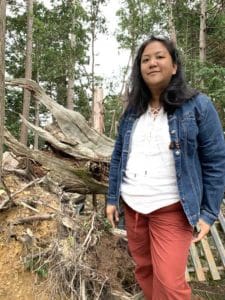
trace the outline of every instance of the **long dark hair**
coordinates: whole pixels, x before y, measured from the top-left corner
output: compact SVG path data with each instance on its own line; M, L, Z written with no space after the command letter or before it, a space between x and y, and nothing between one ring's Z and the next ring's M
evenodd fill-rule
M184 102L191 98L198 93L196 90L188 86L185 79L182 66L180 57L178 51L173 43L170 39L152 36L150 38L143 42L139 48L133 65L131 74L130 79L130 90L128 94L128 105L127 109L132 108L139 115L143 114L147 109L152 97L151 92L145 83L142 77L140 69L141 59L143 53L146 46L152 42L157 41L163 44L169 52L172 59L173 63L177 65L177 69L176 74L172 76L171 80L168 86L162 93L160 97L160 101L164 108L165 112L173 112L176 108L181 106Z

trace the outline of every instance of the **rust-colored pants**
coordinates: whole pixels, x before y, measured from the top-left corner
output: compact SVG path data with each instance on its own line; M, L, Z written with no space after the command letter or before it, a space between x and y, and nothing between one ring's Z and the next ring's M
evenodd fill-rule
M136 264L135 273L136 278L147 300L191 300L191 290L185 279L185 270L187 262L189 248L191 243L193 230L191 226L188 222L180 203L176 203L157 210L147 215L138 213L133 210L125 204L125 220L128 239L128 245L132 256Z

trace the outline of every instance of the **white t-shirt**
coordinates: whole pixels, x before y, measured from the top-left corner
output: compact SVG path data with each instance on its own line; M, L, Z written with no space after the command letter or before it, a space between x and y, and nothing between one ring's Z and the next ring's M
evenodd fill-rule
M155 118L149 110L139 118L133 125L131 140L125 176L121 185L121 195L124 200L131 208L140 213L146 214L162 207L164 207L180 201L176 178L175 166L173 154L172 150L169 149L170 139L167 115L162 108L159 113Z

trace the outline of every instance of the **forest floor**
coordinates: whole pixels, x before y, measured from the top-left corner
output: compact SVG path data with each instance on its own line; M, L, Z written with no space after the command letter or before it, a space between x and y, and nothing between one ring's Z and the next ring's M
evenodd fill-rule
M45 187L38 185L32 185L16 195L13 199L13 204L8 210L0 211L0 300L31 300L66 299L66 296L62 294L57 297L57 283L61 289L60 275L58 279L50 263L51 259L45 257L42 253L47 249L57 249L52 246L59 236L60 232L61 240L69 242L73 245L72 236L67 234L72 225L68 225L68 220L62 219L59 221L59 216L46 220L34 221L30 223L24 223L16 225L19 219L35 215L51 214L61 209L61 205L58 196L46 190ZM117 295L125 293L136 294L139 290L134 280L133 271L134 266L127 250L127 245L125 240L111 234L104 219L103 209L104 205L103 199L100 199L98 205L100 208L96 215L95 220L90 213L91 208L91 204L87 205L87 211L81 217L77 217L83 230L87 226L82 244L89 254L84 260L88 265L90 269L77 273L80 277L73 283L82 282L81 273L84 273L91 278L86 277L86 284L98 294L102 292L104 296L98 298L90 296L86 299L125 299L121 296L110 298L107 294L110 281L110 290L114 290L118 291ZM225 277L222 281L202 283L194 282L191 284L195 293L203 296L207 299L212 299L220 300L225 299ZM27 185L28 182L12 174L8 174L4 179L6 185L10 191L10 193L14 193ZM71 264L62 265L62 260L60 260L60 270L69 270L72 274ZM24 206L24 203L34 203L38 203L33 210ZM65 262L70 248L67 248L63 261ZM38 257L39 261L34 259L39 251L40 255ZM66 225L62 231L62 223ZM64 278L69 278L67 273ZM88 240L91 234L93 238ZM101 220L97 218L101 215ZM62 242L57 243L62 246ZM72 283L72 279L67 280ZM95 224L95 232L93 225ZM54 258L58 257L58 253ZM82 294L81 290L78 294ZM43 258L49 261L44 261Z

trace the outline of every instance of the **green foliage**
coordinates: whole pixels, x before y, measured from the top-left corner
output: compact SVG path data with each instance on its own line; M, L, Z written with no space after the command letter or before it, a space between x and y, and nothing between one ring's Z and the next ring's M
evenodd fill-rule
M89 121L91 113L91 90L93 81L101 85L105 83L105 79L94 77L85 70L89 60L89 51L92 37L95 41L98 34L107 32L107 21L104 15L102 8L108 4L109 0L76 1L75 7L72 0L51 0L52 8L46 8L40 0L34 2L33 49L33 71L32 78L40 83L51 97L65 106L68 78L72 73L75 78L75 109L81 113ZM207 30L206 51L207 61L204 65L199 63L199 38L200 16L200 1L193 1L189 0L183 1L173 0L173 14L177 37L178 46L182 54L187 78L190 84L208 94L214 100L224 123L224 101L225 58L224 54L225 44L225 11L222 1L207 0ZM152 34L168 35L168 25L169 11L168 2L164 0L119 0L120 7L117 13L117 23L116 36L121 49L130 49L133 57L137 47L143 39ZM7 3L10 13L7 17L6 62L6 68L7 76L14 77L24 77L24 70L26 34L26 23L27 19L24 1L9 0ZM22 91L8 89L6 95L6 125L17 137L20 123L18 114L22 111ZM105 117L105 133L109 135L112 128L112 137L114 137L116 125L112 127L113 117L115 110L115 121L118 122L122 111L122 106L117 92L119 88L111 87L104 101ZM71 35L75 35L75 48L71 44ZM122 72L116 80L121 85ZM34 119L34 109L31 108L31 119ZM46 114L45 109L41 107L41 113Z
M44 266L42 267L40 267L37 269L35 271L39 277L43 278L47 278L48 276L48 271L46 267Z
M31 259L25 263L25 268L30 271L34 272L41 278L47 278L48 274L48 268L47 264L46 264L39 266L39 260L37 259Z
M119 24L118 22L119 27L117 31L117 39L119 43L121 48L130 49L132 54L134 53L137 47L141 40L142 40L153 33L157 29L153 26L160 23L160 11L158 8L158 2L153 0L149 1L125 0L127 1L121 1L121 8L117 11L117 15L119 19Z
M73 6L71 1L57 1L51 10L45 9L39 4L36 8L35 30L34 33L36 60L35 68L39 81L45 82L45 87L50 94L53 95L56 101L64 105L66 97L67 79L69 73L74 72L75 78L79 78L84 75L82 67L87 62L88 40L88 36L83 23L87 21L87 15L84 9L77 3L75 7ZM76 39L75 48L72 47L70 38L73 33Z
M7 89L6 92L6 99L5 118L5 123L8 130L17 138L19 138L19 132L20 122L19 113L22 109L22 95L21 91L18 91L14 89Z
M188 82L194 87L210 96L214 102L220 115L221 120L225 129L225 115L224 111L225 103L225 99L224 94L225 90L224 86L225 74L225 59L224 55L225 39L225 34L224 30L225 22L225 13L223 8L217 3L211 1L207 1L206 40L206 61L204 64L199 62L199 38L200 16L200 5L199 1L175 1L173 14L174 13L178 45L182 52L183 56L183 61L185 65L185 71Z
M18 15L17 17L9 16L8 15L6 23L7 29L6 42L5 61L7 75L8 74L18 78L24 76L24 51L26 40L25 32L26 20L26 15L24 14L22 15Z
M105 129L105 134L109 137L111 132L111 138L115 138L117 131L118 122L120 118L122 111L122 104L118 96L117 95L109 94L110 95L106 96L104 103Z
M223 9L225 8L221 9L209 11L207 22L207 59L212 63L225 67L225 58L224 54L225 44L225 9ZM215 3L212 3L209 9L212 8ZM213 2L215 1L210 1Z
M79 112L84 116L86 120L89 120L91 115L91 100L90 96L88 96L87 92L88 88L83 87L85 86L79 87L81 86L75 86L76 93L75 104L75 110Z
M111 224L107 218L103 218L105 219L101 219L102 223L102 229L101 227L102 231L107 232L109 232L110 233L112 229L112 225Z
M207 63L203 65L199 65L196 71L196 77L201 78L206 86L201 87L203 91L208 93L213 99L217 99L221 103L225 104L225 97L224 99L225 91L225 87L224 83L225 77L225 67L213 64Z
M199 57L199 37L200 21L199 0L196 5L194 2L190 3L190 1L175 1L173 8L173 13L176 31L178 47L184 51L185 56L192 57Z
M94 40L96 40L98 32L99 33L107 33L106 20L105 16L102 13L101 7L107 5L108 1L109 0L91 0L87 2L87 9L86 9L90 26L88 27L88 31L92 34L94 34Z
M51 97L64 106L66 101L68 75L73 73L76 81L75 92L75 98L80 100L76 104L76 107L82 103L86 103L86 105L80 109L83 111L88 108L88 102L87 89L89 78L84 68L88 61L89 36L87 31L88 17L87 13L78 0L75 7L71 1L54 1L51 9L46 8L41 2L35 0L34 7L33 44L33 51L32 78L40 83ZM24 76L26 33L26 23L27 19L25 7L21 7L21 2L10 1L9 6L10 13L7 17L6 61L6 70L8 76L16 78ZM18 114L22 109L22 98L20 92L16 91L8 94L6 104L8 109L16 111ZM14 122L13 116L7 114L7 125L18 134L19 126L19 121ZM76 39L75 48L71 46L71 35L74 34ZM46 111L41 107L41 114ZM84 114L89 115L89 108ZM31 118L33 118L32 111Z
M224 112L225 104L225 87L224 83L225 79L225 67L207 62L203 64L196 60L193 60L190 64L189 69L190 67L192 71L187 72L187 74L193 73L191 84L203 92L210 96L214 103L219 113L222 124L225 129L225 110Z

